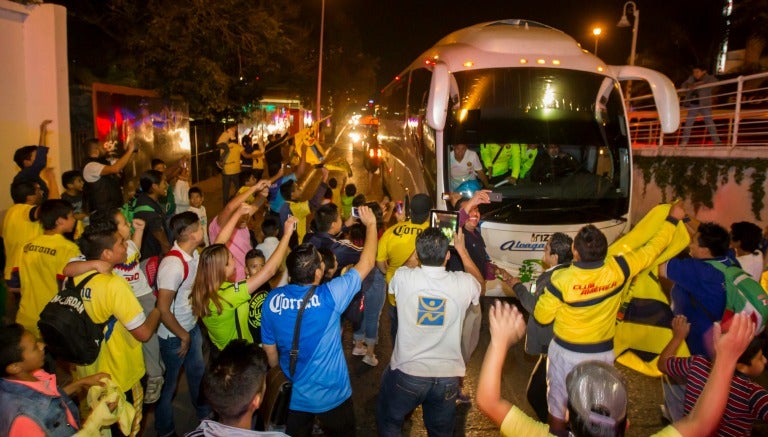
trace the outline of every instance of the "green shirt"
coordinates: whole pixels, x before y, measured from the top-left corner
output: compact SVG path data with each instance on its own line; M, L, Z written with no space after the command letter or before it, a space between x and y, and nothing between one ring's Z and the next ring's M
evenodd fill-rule
M250 343L254 342L248 327L248 313L249 307L248 303L251 297L245 282L232 283L224 282L218 291L222 306L222 310L219 314L213 301L208 302L211 315L202 319L208 331L210 339L219 350L223 350L230 341L237 339L243 339Z

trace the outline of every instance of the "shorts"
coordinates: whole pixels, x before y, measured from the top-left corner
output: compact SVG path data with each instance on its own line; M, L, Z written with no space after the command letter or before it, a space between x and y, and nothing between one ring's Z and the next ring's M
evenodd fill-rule
M576 352L566 349L553 340L549 344L547 366L547 397L549 414L558 419L564 422L568 398L566 383L566 377L574 367L580 363L587 361L602 361L607 363L613 365L615 358L613 350L599 353L582 353Z

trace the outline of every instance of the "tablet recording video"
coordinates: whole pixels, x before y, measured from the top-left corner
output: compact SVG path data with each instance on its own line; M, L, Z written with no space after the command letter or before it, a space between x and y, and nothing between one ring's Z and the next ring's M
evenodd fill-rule
M439 228L443 234L449 239L449 243L452 247L454 244L454 235L458 232L459 220L459 213L457 212L441 210L430 210L430 226L434 228Z

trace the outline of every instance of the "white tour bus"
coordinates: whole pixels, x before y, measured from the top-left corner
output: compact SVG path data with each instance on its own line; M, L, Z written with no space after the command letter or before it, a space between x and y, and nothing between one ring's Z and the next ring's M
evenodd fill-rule
M420 191L430 194L439 209L447 209L444 195L452 191L464 191L451 186L449 158L454 144L466 144L481 156L481 148L499 146L536 148L539 156L558 154L576 165L564 172L530 172L515 184L503 183L492 190L502 195L501 201L481 207L483 236L490 256L499 265L515 271L528 259L540 259L544 245L551 234L559 231L573 235L585 224L593 223L612 241L629 227L632 180L632 162L625 106L619 81L644 80L651 85L663 132L675 132L679 123L679 104L673 83L661 73L635 66L610 66L580 47L574 39L558 30L539 23L523 20L503 20L474 25L448 35L414 61L393 81L383 89L377 112L379 118L378 139L384 152L382 171L385 186L394 200L405 199Z

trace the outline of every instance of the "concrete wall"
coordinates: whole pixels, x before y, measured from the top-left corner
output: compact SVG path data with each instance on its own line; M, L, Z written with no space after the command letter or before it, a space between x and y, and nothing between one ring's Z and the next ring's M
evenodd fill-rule
M0 213L4 213L12 203L9 188L13 177L19 170L12 159L14 151L20 146L38 143L39 127L42 120L50 118L54 122L49 126L48 145L52 147L49 156L49 166L54 168L58 180L62 172L72 168L68 82L66 9L60 5L48 4L25 6L4 0L0 0L0 103L0 196Z
M752 211L752 195L749 189L754 168L743 168L744 177L738 185L734 179L735 168L730 168L728 182L723 185L718 186L713 195L713 209L702 205L698 211L694 211L690 200L685 201L687 211L701 221L710 221L715 222L729 229L732 223L740 221L749 221L757 224L764 229L768 226L768 203L761 212L761 220L757 219ZM698 147L696 148L649 148L633 150L633 155L654 156L681 156L723 158L761 158L768 159L768 148L758 147L741 148L719 147ZM652 179L646 188L642 175L642 171L635 165L634 170L632 201L632 222L636 223L652 208L662 201L662 192ZM666 194L667 202L672 200L672 189L668 187Z

